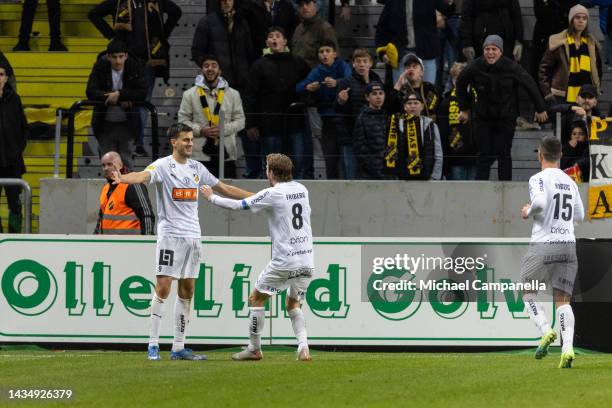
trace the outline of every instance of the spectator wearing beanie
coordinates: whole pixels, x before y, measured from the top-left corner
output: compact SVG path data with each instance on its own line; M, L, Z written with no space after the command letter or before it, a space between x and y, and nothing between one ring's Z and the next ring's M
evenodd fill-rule
M512 171L511 148L514 135L516 119L518 115L518 87L523 86L536 107L536 120L543 122L548 119L543 99L533 78L517 63L511 59L503 56L503 41L498 35L490 35L485 40L483 46L483 55L469 63L459 76L456 83L458 101L461 112L459 118L462 123L472 120L472 128L479 149L476 180L488 180L491 166L496 159L498 163L498 180L512 180ZM476 99L472 98L470 88L476 92Z
M600 46L597 40L588 32L588 11L583 5L576 5L569 10L569 25L567 29L550 37L547 49L540 64L538 77L540 88L547 102L552 105L557 103L574 102L582 85L591 84L599 91L601 86L602 66L600 55Z

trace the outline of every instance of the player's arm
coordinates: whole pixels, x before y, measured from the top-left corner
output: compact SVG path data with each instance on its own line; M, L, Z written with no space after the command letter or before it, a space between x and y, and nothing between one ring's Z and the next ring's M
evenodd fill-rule
M529 185L531 202L525 205L521 212L522 217L526 219L543 211L546 206L546 194L545 194L543 181L540 176L536 178L532 177L529 182Z
M577 222L581 222L584 220L585 214L584 208L580 194L578 189L575 185L576 197L574 212L574 221Z
M217 206L228 209L233 210L247 209L249 208L246 204L242 204L244 200L240 200L221 197L213 193L214 186L213 188L203 184L200 188L200 191L205 198L210 202ZM221 182L218 183L221 184Z
M229 185L220 181L211 188L214 192L233 199L241 200L253 195L253 193L247 191L239 188L235 186Z
M149 183L151 179L151 173L147 170L139 172L133 172L126 174L120 174L120 172L116 171L112 173L113 184L125 183L126 184L136 184Z

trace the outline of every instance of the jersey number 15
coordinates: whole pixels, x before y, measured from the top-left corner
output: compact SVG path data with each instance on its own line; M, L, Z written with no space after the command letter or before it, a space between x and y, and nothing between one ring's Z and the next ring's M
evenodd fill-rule
M559 214L564 221L570 221L572 218L572 207L571 203L572 195L570 194L563 194L562 199L560 193L558 193L553 196L554 201L555 199L554 219L559 219Z

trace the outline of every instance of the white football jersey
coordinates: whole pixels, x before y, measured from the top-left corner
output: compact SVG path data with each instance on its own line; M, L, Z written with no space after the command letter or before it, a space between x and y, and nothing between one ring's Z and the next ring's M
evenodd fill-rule
M197 161L190 159L184 164L177 163L171 155L159 159L144 169L151 174L150 184L156 184L157 212L157 237L170 236L176 237L201 238L201 232L198 214L198 202L199 186L205 184L212 187L218 183L218 179L210 173L206 167Z
M540 243L551 242L575 242L574 227L574 222L580 222L584 217L584 209L576 183L566 174L558 168L546 168L529 179L529 189L531 204L531 209L530 213L534 218L531 241Z
M248 209L255 213L261 210L267 210L269 227L272 243L272 257L270 266L277 270L294 270L300 268L314 268L313 246L312 233L310 221L311 209L309 203L309 193L305 186L295 181L278 183L272 187L263 190L241 201L243 208Z

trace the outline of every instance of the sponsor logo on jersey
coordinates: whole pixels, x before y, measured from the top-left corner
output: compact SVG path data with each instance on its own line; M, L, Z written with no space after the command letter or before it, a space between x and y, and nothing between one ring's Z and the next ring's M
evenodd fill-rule
M253 205L261 201L266 197L269 195L269 191L265 191L262 195L254 199L251 203L251 205Z
M197 174L194 174L194 181L197 183L199 183L200 178L199 177Z
M197 201L197 189L193 188L178 188L174 187L172 190L172 199L175 201Z
M150 171L151 171L155 170L156 166L152 165L150 165L146 167L145 170Z

